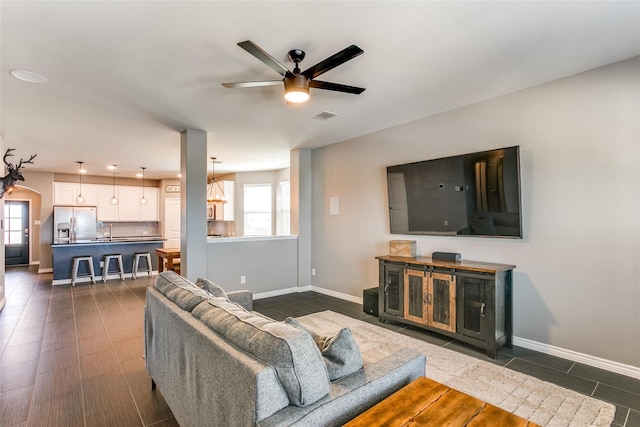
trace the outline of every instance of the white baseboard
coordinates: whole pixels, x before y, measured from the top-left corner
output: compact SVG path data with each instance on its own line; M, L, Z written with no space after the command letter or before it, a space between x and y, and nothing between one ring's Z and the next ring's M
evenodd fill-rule
M356 303L362 304L362 298L355 297L350 295L335 291L309 285L308 285L307 286L303 286L287 288L257 293L253 295L253 299L255 300L294 293L299 293L311 291L331 296Z
M271 291L262 292L253 294L253 299L255 300L284 295L294 293L300 292L298 287L293 287L291 288L287 288Z
M363 304L363 300L361 297L357 297L343 293L327 289L314 286L310 286L309 290L323 294L352 302L359 304Z
M578 352L546 344L523 338L514 336L512 340L514 345L536 351L546 354L555 356L612 372L638 379L640 379L640 367L636 367Z
M53 269L51 268L39 268L38 270L38 274L51 273L53 272Z

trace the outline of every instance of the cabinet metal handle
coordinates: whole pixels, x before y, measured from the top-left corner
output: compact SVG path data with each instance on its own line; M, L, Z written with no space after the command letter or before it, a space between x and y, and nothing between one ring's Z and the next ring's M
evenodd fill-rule
M481 303L481 306L480 315L484 317L485 315L485 303Z
M388 285L389 284L385 285L384 289L384 293L388 293Z
M432 303L432 294L428 294L427 297L427 302L430 306Z

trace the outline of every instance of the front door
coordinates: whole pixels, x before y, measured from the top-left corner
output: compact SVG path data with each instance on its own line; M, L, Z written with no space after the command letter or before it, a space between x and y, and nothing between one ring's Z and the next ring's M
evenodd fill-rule
M5 228L4 232L5 252L5 265L14 265L29 264L29 201L5 201L4 206L4 216Z

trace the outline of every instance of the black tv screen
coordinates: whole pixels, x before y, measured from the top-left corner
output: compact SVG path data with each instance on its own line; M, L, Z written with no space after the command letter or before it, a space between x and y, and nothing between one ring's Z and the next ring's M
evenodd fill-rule
M522 238L522 227L519 160L519 146L492 150L387 167L387 175L390 229L392 234L442 235Z

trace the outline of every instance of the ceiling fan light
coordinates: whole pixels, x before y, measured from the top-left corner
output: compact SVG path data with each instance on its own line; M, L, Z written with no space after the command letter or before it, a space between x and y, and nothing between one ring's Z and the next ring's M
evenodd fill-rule
M295 75L295 76L284 78L285 90L285 94L284 96L287 101L293 103L299 103L307 101L309 98L309 79L302 75Z
M288 102L295 103L300 103L305 102L309 99L309 95L308 91L298 90L290 90L285 93L285 98Z

